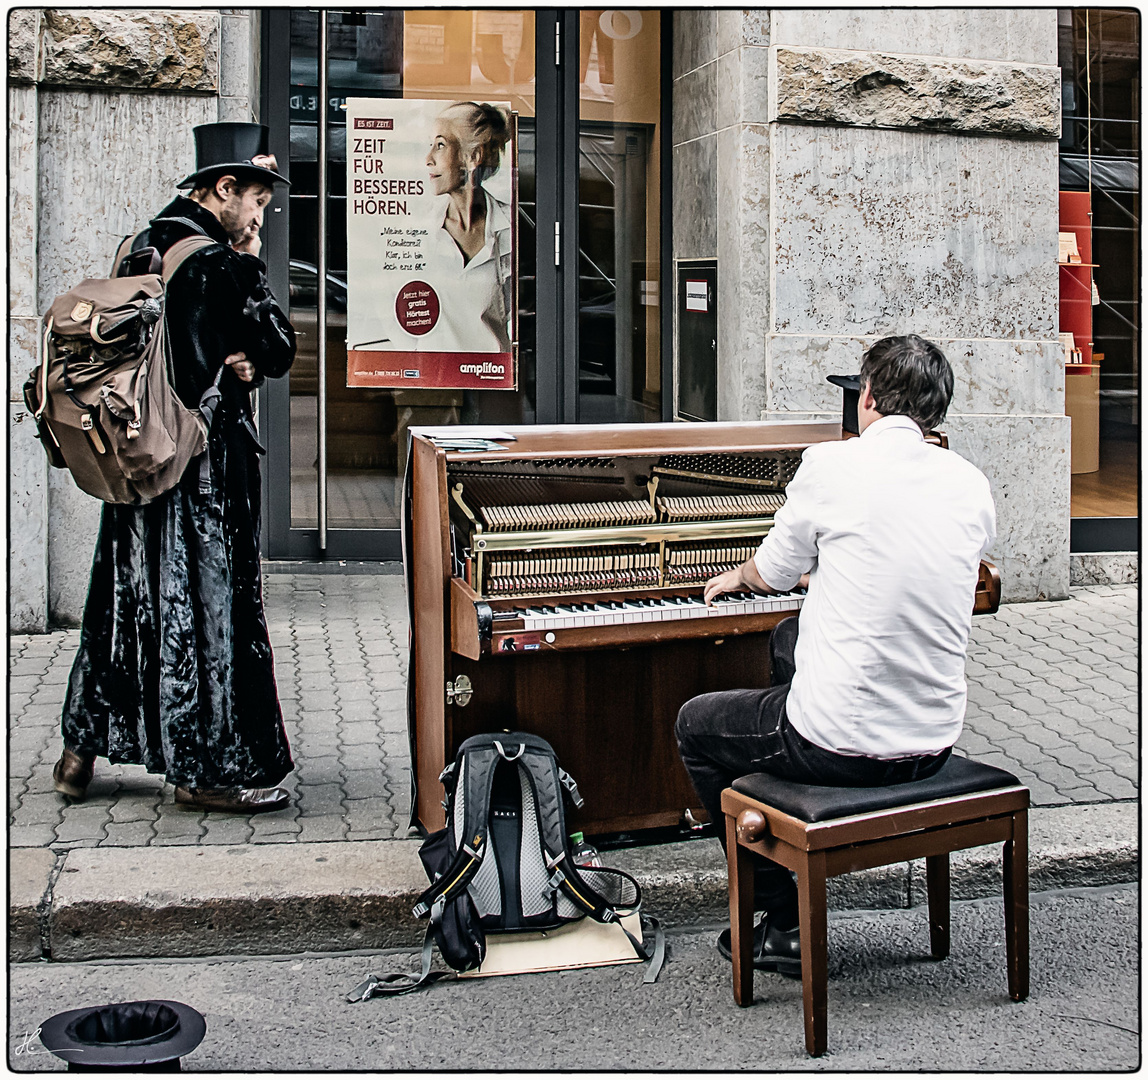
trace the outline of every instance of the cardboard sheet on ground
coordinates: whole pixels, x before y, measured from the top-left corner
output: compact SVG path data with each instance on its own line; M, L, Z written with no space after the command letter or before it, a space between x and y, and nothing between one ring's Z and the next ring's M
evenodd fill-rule
M575 922L555 930L530 933L488 935L486 956L482 965L474 971L458 973L460 979L641 962L633 946L619 924L599 924L588 917ZM634 937L641 941L640 916L636 914L623 918L622 922Z

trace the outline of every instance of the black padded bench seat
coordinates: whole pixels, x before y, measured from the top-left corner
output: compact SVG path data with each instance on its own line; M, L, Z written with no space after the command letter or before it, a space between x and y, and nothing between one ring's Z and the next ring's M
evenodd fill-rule
M1021 786L1019 780L1008 771L952 754L942 768L928 779L880 787L837 787L802 784L774 777L766 773L749 774L734 781L732 786L735 791L763 802L797 819L811 823L985 791L992 789Z
M949 953L949 852L996 842L1003 842L1005 930L1009 995L1015 1001L1028 996L1028 946L1027 789L1008 771L953 755L932 778L878 788L854 788L805 785L759 773L741 777L722 793L727 843L735 1002L744 1006L753 1003L753 851L792 870L797 875L806 1048L811 1055L824 1054L827 1044L827 879L851 871L925 858L932 956L941 960Z

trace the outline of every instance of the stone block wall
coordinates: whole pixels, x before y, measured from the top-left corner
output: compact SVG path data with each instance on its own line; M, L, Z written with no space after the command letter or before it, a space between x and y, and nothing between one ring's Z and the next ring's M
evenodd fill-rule
M78 490L66 472L49 469L21 395L23 379L39 359L39 315L56 295L84 277L104 275L120 237L141 227L175 194L175 186L194 166L193 126L209 122L258 118L259 14L244 10L19 9L9 12L9 411L10 534L9 625L14 632L32 632L80 622L101 504Z
M1056 15L1054 10L862 10L678 11L674 23L674 256L718 259L718 417L727 420L829 418L840 416L840 393L824 376L858 371L863 349L885 334L917 332L940 343L953 365L958 388L945 426L952 448L977 464L992 481L998 512L997 560L1006 600L1064 598L1069 587L1069 421L1064 415L1064 376L1057 336L1057 140L1060 128L1060 77L1056 62Z

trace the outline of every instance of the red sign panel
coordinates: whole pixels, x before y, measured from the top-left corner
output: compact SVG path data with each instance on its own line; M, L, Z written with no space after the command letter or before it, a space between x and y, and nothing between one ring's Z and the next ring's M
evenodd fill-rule
M412 352L348 350L348 381L350 385L365 387L464 389L514 389L516 383L513 353Z

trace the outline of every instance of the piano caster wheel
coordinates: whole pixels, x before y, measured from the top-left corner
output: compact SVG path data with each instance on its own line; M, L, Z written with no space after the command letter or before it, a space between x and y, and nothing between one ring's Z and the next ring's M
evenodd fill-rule
M547 632L544 639L548 644L553 644L556 639L556 635L552 632Z

